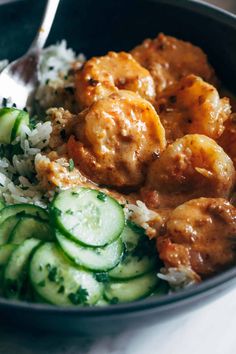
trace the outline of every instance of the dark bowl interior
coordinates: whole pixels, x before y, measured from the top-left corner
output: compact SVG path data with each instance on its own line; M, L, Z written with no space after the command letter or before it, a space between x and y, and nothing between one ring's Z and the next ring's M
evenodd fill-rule
M58 12L48 43L49 44L65 38L69 46L89 57L106 53L109 50L128 50L148 37L155 37L160 31L192 42L205 50L218 75L227 87L234 91L236 79L236 20L234 16L206 5L185 0L79 0L62 0ZM76 308L71 309L59 308L47 305L18 303L0 299L0 312L2 321L14 323L18 325L47 330L74 331L89 333L106 333L119 330L125 327L146 325L147 323L160 322L185 311L193 309L234 286L234 281L236 277L236 267L198 285L173 295L169 295L159 299L151 298L129 304L119 305L102 308ZM12 60L20 56L26 51L34 36L39 24L45 1L24 0L11 4L0 6L0 59L8 58Z

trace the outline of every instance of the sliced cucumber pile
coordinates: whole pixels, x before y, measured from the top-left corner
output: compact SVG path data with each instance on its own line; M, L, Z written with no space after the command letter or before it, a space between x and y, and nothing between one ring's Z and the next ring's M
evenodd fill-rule
M29 114L23 110L19 110L15 108L10 108L6 107L0 109L0 143L3 144L9 144L14 141L17 136L21 134L22 129L23 125L29 125Z
M154 243L148 239L143 229L131 222L125 220L122 206L113 198L99 191L81 187L63 191L56 196L49 207L49 212L39 207L28 204L19 204L7 206L2 205L0 212L0 272L2 273L0 291L6 298L49 303L62 306L101 306L132 301L154 294L159 297L166 292L166 285L158 279L157 274L159 265Z

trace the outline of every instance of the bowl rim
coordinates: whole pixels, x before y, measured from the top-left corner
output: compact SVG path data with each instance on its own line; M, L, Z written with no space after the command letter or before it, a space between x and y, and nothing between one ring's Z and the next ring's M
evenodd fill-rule
M89 307L75 307L57 306L49 304L35 303L11 300L0 297L0 309L5 308L15 310L19 310L52 314L66 314L78 316L95 317L121 315L135 313L139 313L144 311L156 309L156 310L163 311L177 305L180 306L184 303L189 302L194 298L206 296L216 292L222 288L233 283L234 279L236 282L236 266L235 266L209 279L205 280L201 283L182 290L178 292L156 298L157 297L148 297L144 299L127 303L120 304ZM177 0L148 0L151 2L156 2L175 7L192 11L203 15L228 26L236 30L236 15L209 3L206 3L200 0ZM1 6L10 6L19 1L13 1L13 2L1 4Z

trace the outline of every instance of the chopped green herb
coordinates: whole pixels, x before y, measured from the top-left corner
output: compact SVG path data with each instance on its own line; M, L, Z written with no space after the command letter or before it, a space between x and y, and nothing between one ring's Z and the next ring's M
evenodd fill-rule
M62 285L61 285L58 290L59 295L60 294L64 293L65 289L66 288Z
M51 264L47 263L49 264L46 264L46 268L49 272L52 267Z
M70 300L72 304L76 305L81 304L86 304L87 302L88 294L89 296L88 291L80 286L75 293L71 293L68 295L68 299Z
M54 68L54 66L50 66L48 67L49 71L52 71Z
M48 85L50 81L48 78L45 82L46 85Z
M65 212L67 213L65 214L72 215L74 214L73 210L69 209Z
M109 277L107 273L103 272L99 273L95 273L94 275L95 279L99 282L101 282L105 283L109 281Z
M79 195L79 192L72 191L71 194L73 196Z
M117 304L119 301L120 300L116 297L114 297L110 300L110 304Z
M61 284L64 280L65 279L61 276L60 275L57 267L56 266L52 266L48 271L48 279L52 282L56 282L54 283Z
M65 75L64 78L64 80L67 80L68 79L68 75Z
M43 287L45 287L46 283L45 280L43 280L39 282L38 285L38 286Z
M48 274L48 279L53 282L56 282L57 276L58 276L57 271L58 273L57 267L54 266L50 268Z
M37 117L35 116L31 117L30 116L30 121L29 125L30 129L34 129L36 127L37 121Z
M98 199L104 202L106 201L107 197L108 196L104 193L99 191L97 197Z
M75 166L74 163L73 159L69 159L69 170L70 172L73 171Z
M7 98L3 97L2 102L2 106L5 107L7 106L7 102L8 102Z

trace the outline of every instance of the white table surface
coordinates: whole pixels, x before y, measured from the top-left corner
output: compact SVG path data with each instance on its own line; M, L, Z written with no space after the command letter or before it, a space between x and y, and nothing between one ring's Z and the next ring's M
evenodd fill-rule
M181 316L160 325L151 326L141 330L134 330L116 335L97 338L73 337L67 337L60 335L45 335L19 332L15 329L5 329L0 326L0 354L236 354L236 289L196 311ZM211 0L210 2L236 12L236 0ZM5 0L0 0L0 3Z

